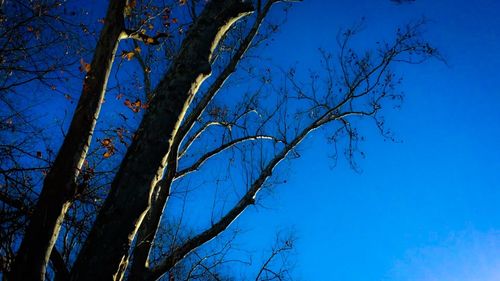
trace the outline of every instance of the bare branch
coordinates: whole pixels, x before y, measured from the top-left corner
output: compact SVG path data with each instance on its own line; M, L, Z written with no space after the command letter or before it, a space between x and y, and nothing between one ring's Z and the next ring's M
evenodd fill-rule
M176 173L175 177L176 179L184 176L199 169L199 167L209 159L222 152L225 150L230 148L240 143L247 141L253 141L261 139L264 140L271 140L275 142L280 142L282 141L272 136L264 135L257 135L255 136L248 136L235 139L229 142L224 144L217 148L201 156L195 163L188 167L183 169Z

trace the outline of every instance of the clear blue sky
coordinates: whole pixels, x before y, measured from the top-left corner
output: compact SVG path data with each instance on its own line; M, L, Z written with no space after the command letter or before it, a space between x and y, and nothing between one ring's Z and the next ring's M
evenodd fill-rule
M447 58L449 66L435 62L400 69L406 79L403 85L406 96L402 109L388 115L389 124L403 143L386 142L373 131L367 130L368 140L362 145L368 157L359 163L364 172L357 174L348 168L345 161L330 170L331 163L324 153L328 148L318 133L302 145L302 158L291 164L288 183L279 187L272 196L264 197L264 205L271 209L251 210L241 217L238 224L254 242L247 244L259 248L270 244L274 231L293 226L299 238L297 245L297 275L304 280L328 281L332 280L355 281L392 280L439 281L500 281L500 90L498 86L500 79L500 1L486 1L418 0L410 5L394 5L389 0L337 1L314 0L296 4L287 21L266 54L279 64L287 65L298 61L303 65L317 63L317 47L335 50L335 36L340 27L347 27L361 17L366 17L367 29L361 36L371 38L388 37L396 25L424 16L432 20L426 35Z

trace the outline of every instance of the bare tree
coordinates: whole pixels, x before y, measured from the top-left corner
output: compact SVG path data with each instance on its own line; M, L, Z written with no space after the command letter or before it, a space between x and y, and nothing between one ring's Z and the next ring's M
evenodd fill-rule
M305 138L318 129L325 129L335 148L345 146L345 154L353 165L360 133L355 124L361 120L373 120L384 136L390 137L384 126L381 109L402 97L397 91L398 77L390 70L394 63L420 63L431 57L440 57L435 49L420 37L421 20L398 30L395 40L361 52L350 47L351 38L359 32L359 26L338 35L338 57L322 50L323 69L310 75L310 81L301 81L296 74L301 69L275 70L268 66L252 65L247 55L258 48L252 49L276 30L278 25L265 21L274 4L287 1L270 0L253 2L237 0L183 1L179 3L154 5L152 1L110 0L92 62L88 64L82 61L81 66L86 73L80 98L68 131L54 161L49 163L37 204L1 199L30 219L9 277L13 280L44 280L49 259L57 278L65 280L157 280L175 273L184 262L191 265L186 277L211 275L212 280L218 280L197 251L224 232L244 210L255 204L258 193L270 187L278 178L272 173L282 161L298 158L298 147ZM178 190L192 188L184 179L202 180L201 185L208 185L207 169L215 162L227 164L227 177L239 177L238 195L205 212L211 214L210 226L201 230L195 230L179 240L175 234L168 242L161 241L161 229L170 214L165 211ZM118 152L113 137L98 138L96 151L89 148L105 91L121 90L120 71L130 66L120 64L133 58L143 79L133 79L141 85L143 99L125 99L125 107L141 118L137 129L131 128L128 136L123 125L112 131L126 149L118 163L118 168L107 171L106 175L112 177L109 192L101 192L100 186L109 185L106 179L95 179L95 166L89 164L95 152L104 149L105 160ZM271 266L276 257L292 248L289 241L274 249L257 274L255 280L285 280L286 271L274 271ZM124 46L116 76L117 84L114 88L106 89L119 43L123 39L131 39L131 45ZM254 80L246 93L231 88L231 79ZM166 65L164 75L152 72L154 64ZM216 99L229 89L234 91L232 99ZM182 19L175 32L164 29L179 21L175 13ZM154 30L159 23L164 27L154 35L148 35L147 29ZM22 227L22 219L9 220L17 223L15 229ZM161 59L155 51L156 47L164 51ZM61 251L53 247L59 239ZM224 256L224 248L214 256ZM90 205L92 211L80 211ZM8 249L9 256L13 255L14 249ZM222 262L212 260L211 266ZM103 204L95 202L105 197Z

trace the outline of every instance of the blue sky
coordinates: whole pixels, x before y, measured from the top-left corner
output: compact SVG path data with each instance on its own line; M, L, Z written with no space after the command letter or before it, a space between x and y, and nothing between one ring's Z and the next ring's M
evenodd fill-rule
M302 144L302 157L289 165L289 178L287 184L279 186L271 196L264 196L264 203L269 209L249 210L238 223L255 242L248 244L256 247L268 244L276 230L293 227L299 239L297 243L297 274L304 280L357 280L411 280L420 281L443 280L500 280L500 213L497 206L500 201L500 91L498 87L500 59L500 1L442 1L418 0L410 5L395 5L388 1L315 1L297 3L290 13L287 22L265 54L280 64L315 65L319 47L335 51L335 36L340 27L348 27L362 17L366 18L366 28L362 35L368 41L390 36L395 26L423 16L433 21L428 25L426 35L447 58L448 66L436 61L417 66L398 68L405 78L402 88L406 94L402 109L388 114L389 125L396 133L401 143L386 142L371 129L366 128L367 141L361 145L368 157L359 163L363 171L360 175L349 169L344 160L331 170L331 162L324 153L328 148L319 132Z

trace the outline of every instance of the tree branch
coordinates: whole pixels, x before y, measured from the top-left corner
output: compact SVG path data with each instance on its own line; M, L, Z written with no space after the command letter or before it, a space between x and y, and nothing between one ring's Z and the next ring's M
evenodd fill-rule
M224 126L226 127L231 126L229 123L218 121L211 121L206 123L195 132L189 138L184 144L182 148L179 153L178 158L179 158L183 157L194 141L204 132L210 127L215 125Z
M195 163L188 167L183 169L176 173L175 180L197 170L209 159L214 156L238 144L243 142L256 140L263 139L272 140L276 142L282 142L276 138L272 136L266 135L257 135L255 136L248 136L235 139L229 142L224 144L217 148L201 156Z

